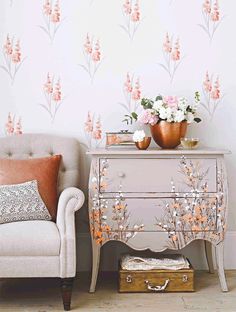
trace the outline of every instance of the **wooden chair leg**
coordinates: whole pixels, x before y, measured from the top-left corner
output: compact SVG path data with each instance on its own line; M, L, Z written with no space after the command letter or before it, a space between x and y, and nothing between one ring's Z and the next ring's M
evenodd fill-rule
M61 290L63 302L64 310L66 311L70 311L71 301L72 291L74 278L63 278L65 279L61 279Z

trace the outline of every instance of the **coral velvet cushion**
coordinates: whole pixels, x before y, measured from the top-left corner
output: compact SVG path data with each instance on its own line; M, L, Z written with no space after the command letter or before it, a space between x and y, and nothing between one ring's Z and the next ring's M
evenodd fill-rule
M57 208L58 197L57 190L57 186L58 174L62 155L56 155L51 157L28 159L23 160L11 159L0 159L0 185L5 185L22 183L33 180L37 180L38 184L39 192L54 222L56 220Z

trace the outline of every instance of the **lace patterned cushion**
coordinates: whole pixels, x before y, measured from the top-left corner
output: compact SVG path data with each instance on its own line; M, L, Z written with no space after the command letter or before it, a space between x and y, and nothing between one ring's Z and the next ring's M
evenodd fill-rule
M0 224L18 221L35 220L51 220L51 217L45 205L40 196L38 189L37 181L33 180L25 183L12 185L4 185L0 186Z

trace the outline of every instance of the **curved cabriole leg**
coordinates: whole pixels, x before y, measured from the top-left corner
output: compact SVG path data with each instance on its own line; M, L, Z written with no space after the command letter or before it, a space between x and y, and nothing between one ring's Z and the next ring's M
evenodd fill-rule
M217 269L220 282L222 291L225 292L229 291L228 290L227 284L225 276L224 267L224 246L223 242L220 242L215 248L216 257Z
M61 281L61 290L63 302L64 310L66 311L70 311L71 301L72 291L74 278L62 278Z
M100 251L101 247L99 243L98 245L94 239L92 239L92 275L90 289L90 293L94 293L95 291L97 280L98 273L100 261Z
M209 273L214 273L213 259L212 256L212 244L210 242L206 241L204 241L205 247L205 253L208 266L209 270Z

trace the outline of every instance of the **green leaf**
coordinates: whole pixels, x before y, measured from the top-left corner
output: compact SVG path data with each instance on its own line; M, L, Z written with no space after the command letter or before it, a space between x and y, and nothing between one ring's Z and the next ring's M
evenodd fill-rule
M194 121L198 123L201 122L201 119L197 117L193 119L195 120Z
M138 115L136 112L132 112L131 115L133 119L137 121Z
M141 105L142 105L144 109L151 109L153 106L153 101L149 99L143 98L141 101Z
M160 95L158 95L155 100L158 101L159 100L163 100L163 97Z

